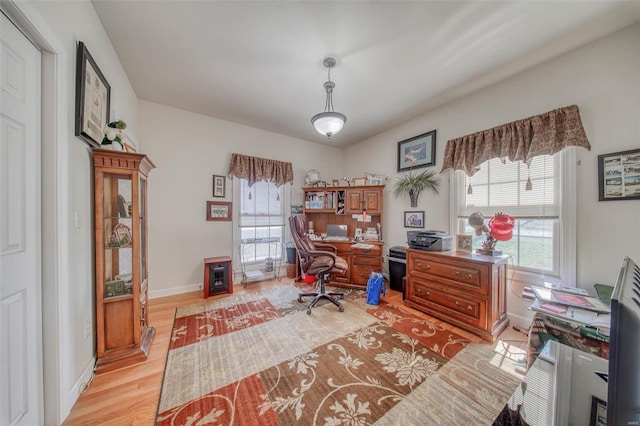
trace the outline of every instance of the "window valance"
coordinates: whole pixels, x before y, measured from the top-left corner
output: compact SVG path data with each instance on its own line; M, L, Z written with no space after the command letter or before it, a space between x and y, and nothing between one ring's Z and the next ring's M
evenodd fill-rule
M590 145L582 125L577 105L571 105L534 116L505 124L448 141L445 150L443 167L441 172L451 168L455 170L462 170L469 176L473 176L481 164L490 159L495 158L506 159L528 163L533 157L541 155L552 155L569 146L576 146L591 149Z
M273 183L278 187L288 182L293 182L293 172L292 163L249 156L233 153L230 164L228 174L230 176L247 179L250 186L259 181L267 181Z

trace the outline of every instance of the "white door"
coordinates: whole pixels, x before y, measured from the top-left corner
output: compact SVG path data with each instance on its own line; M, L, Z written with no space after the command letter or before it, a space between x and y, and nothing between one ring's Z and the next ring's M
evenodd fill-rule
M40 53L6 17L0 13L1 22L0 113L0 425L42 425L43 413L41 291L41 276L40 173L40 103Z

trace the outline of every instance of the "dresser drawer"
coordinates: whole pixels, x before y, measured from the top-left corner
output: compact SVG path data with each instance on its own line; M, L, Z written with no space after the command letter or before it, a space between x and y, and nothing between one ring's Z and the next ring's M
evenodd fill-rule
M375 267L380 267L382 258L378 256L369 256L355 255L351 258L353 259L352 261L353 265L363 265Z
M445 282L449 285L462 290L484 295L487 295L487 277L489 272L487 267L482 265L478 265L468 262L456 262L455 260L443 259L434 259L427 256L416 256L412 260L413 265L409 265L409 270L421 277L428 279L434 279L440 282Z
M486 308L486 302L472 297L465 297L460 295L443 292L428 285L413 280L410 290L409 298L413 301L443 313L450 317L458 319L475 326L479 326Z

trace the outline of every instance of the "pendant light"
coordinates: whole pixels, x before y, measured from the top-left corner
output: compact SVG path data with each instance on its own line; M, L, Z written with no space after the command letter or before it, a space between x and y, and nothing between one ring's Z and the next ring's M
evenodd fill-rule
M323 64L328 70L328 80L323 84L326 92L326 100L324 112L315 115L310 119L317 132L330 138L341 131L346 121L346 115L334 111L332 99L332 95L335 85L330 79L330 71L335 65L337 61L333 58L328 57L324 59Z

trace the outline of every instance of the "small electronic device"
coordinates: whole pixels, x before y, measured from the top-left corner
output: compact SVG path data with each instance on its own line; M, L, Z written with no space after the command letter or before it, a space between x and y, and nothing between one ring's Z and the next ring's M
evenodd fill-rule
M427 231L407 231L407 239L410 248L428 251L449 251L454 249L452 236L442 231L436 231L431 230Z

